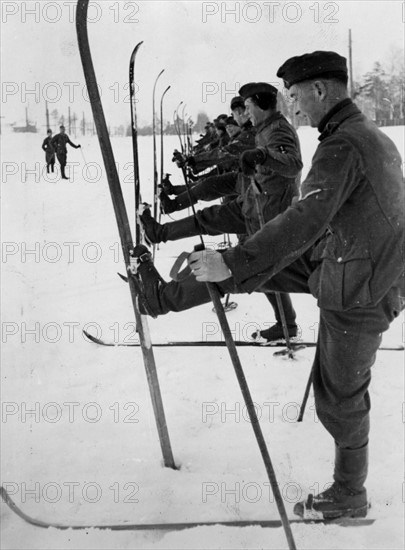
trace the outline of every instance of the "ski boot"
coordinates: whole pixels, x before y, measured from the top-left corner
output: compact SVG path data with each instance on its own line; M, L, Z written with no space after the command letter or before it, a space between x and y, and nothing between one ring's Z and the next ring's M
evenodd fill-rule
M282 325L281 323L277 323L270 328L261 331L257 331L251 334L251 338L256 342L263 345L274 345L280 343L285 343L285 339ZM287 325L288 333L290 340L295 341L297 338L298 329L297 325Z
M165 282L156 269L152 260L152 255L146 246L142 245L137 245L134 249L131 256L131 273L137 277L140 286L139 290L141 294L139 298L139 309L141 314L145 315L149 315L156 318L163 312L159 302L159 287Z
M367 500L367 493L365 488L357 491L350 489L335 481L331 487L315 496L311 493L305 501L298 502L294 507L294 513L304 519L324 520L340 518L340 517L361 518L366 517L369 506Z
M159 198L161 206L162 213L165 214L170 214L180 209L179 206L180 206L176 200L177 199L170 199L169 197L163 189L160 193Z
M175 194L174 191L174 187L170 180L170 176L171 174L166 173L164 178L159 186L166 194L167 195L171 195Z
M146 203L142 203L139 208L138 212L140 221L142 225L144 232L145 239L148 245L152 246L154 244L160 243L162 240L162 233L163 225L160 224L152 217L150 209L150 205Z
M199 228L193 215L191 216L160 225L151 215L150 208L145 202L139 209L138 214L144 230L147 243L151 245L157 243L177 240L198 235L199 233Z

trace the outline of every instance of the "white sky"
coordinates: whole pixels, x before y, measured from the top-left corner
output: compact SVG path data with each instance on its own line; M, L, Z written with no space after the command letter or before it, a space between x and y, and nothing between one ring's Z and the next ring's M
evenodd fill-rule
M347 57L348 51L348 28L352 29L355 79L368 71L376 60L387 61L392 48L404 48L405 3L401 1L344 1L328 2L279 0L266 2L135 1L93 1L88 15L97 22L89 23L91 47L108 123L115 125L129 122L129 105L126 101L129 55L138 41L145 41L138 53L136 72L139 87L138 120L141 125L151 120L153 83L160 70L165 69L157 87L157 106L164 89L170 84L171 88L165 98L165 118L171 120L176 107L182 100L186 105L185 113L195 119L198 111L204 109L211 118L222 112L226 112L237 85L256 80L281 84L276 76L277 69L287 58L320 49L334 50ZM30 118L42 126L45 122L45 96L49 99L50 110L56 108L67 115L68 106L80 116L83 110L89 120L91 115L90 106L83 98L84 79L77 46L74 16L76 2L71 0L47 1L13 1L1 0L2 34L1 38L2 86L1 103L3 122L23 121L25 105L29 102ZM34 90L37 94L25 94L26 90Z

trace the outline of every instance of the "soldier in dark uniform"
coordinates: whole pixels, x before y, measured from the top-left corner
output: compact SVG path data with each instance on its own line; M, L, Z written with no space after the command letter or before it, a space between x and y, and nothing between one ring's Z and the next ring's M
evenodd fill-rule
M197 213L198 227L193 216L162 225L158 224L150 215L150 211L146 209L141 217L147 239L152 243L164 242L197 235L200 229L205 234L217 235L222 233L253 234L260 229L260 215L267 221L275 217L289 206L292 200L298 193L302 163L298 137L294 129L280 112L276 111L277 99L277 88L266 83L250 83L243 86L239 92L247 107L250 119L256 129L255 140L256 148L238 152L245 160L251 162L253 167L250 173L257 185L253 186L240 180L239 196L232 201L222 205L203 209ZM260 334L266 342L276 342L284 338L281 316L275 294L271 292L265 294L275 311L276 323L269 329ZM296 313L293 307L290 296L286 293L280 293L289 336L294 338L297 334ZM192 300L187 307L194 307ZM176 307L182 308L183 304L178 303ZM258 187L260 194L256 197ZM259 205L261 212L256 211Z
M55 152L54 148L52 144L52 130L48 128L47 132L47 136L44 140L42 145L42 149L45 151L46 155L46 163L47 173L49 173L51 168L51 170L52 174L54 172L55 158Z
M205 126L206 133L198 140L196 140L196 144L194 148L195 155L199 153L206 149L213 140L216 139L214 124L211 122L207 122Z
M297 112L306 115L311 125L318 128L320 142L313 158L310 172L302 185L301 198L282 214L267 222L264 227L243 243L221 254L215 251L193 252L188 259L195 278L189 277L187 293L197 292L201 304L204 294L198 287L204 281L216 282L221 293L277 290L312 293L317 299L320 310L319 334L312 375L317 416L335 441L334 481L330 488L295 505L294 511L301 516L316 514L321 517L366 516L368 508L367 492L364 485L367 476L370 411L369 387L372 367L383 333L404 307L404 208L405 195L400 154L392 141L361 113L348 96L346 59L334 52L317 51L287 60L276 74L283 79L292 100L297 103ZM138 268L150 306L165 312L165 293L172 283L162 283L147 253L139 263ZM148 249L141 245L137 250L138 257ZM182 289L177 285L178 300L182 298Z
M171 200L163 190L160 196L161 203L164 213L170 213L188 208L192 204L196 204L199 200L210 201L224 197L236 197L238 193L237 189L239 162L239 158L243 151L254 147L256 131L245 112L244 100L241 96L233 98L230 105L233 118L240 132L234 134L231 140L225 147L216 149L217 153L211 152L206 168L215 165L220 166L224 173L204 178L200 181L194 183L190 189L190 196L185 186L174 186L168 189L170 193L176 192L176 197ZM189 165L193 166L199 162L200 154L188 159Z
M65 169L67 161L67 149L66 145L68 144L76 149L81 147L81 145L76 145L70 141L69 137L65 132L65 127L60 125L60 133L53 137L51 143L54 148L56 152L56 155L60 164L61 170L61 175L62 179L69 179L65 173Z

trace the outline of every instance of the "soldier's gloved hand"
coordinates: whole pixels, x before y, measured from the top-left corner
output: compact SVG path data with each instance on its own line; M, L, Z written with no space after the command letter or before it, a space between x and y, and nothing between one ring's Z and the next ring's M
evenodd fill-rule
M79 143L76 148L81 148L81 145Z
M177 166L181 168L185 166L186 162L186 158L177 150L175 150L173 154L172 162L175 162Z
M166 173L159 187L162 188L167 195L172 195L173 193L173 186L170 180L170 174Z
M243 152L240 158L240 167L244 175L253 175L255 172L255 168L257 164L261 164L265 159L265 155L262 150L258 149L251 149Z

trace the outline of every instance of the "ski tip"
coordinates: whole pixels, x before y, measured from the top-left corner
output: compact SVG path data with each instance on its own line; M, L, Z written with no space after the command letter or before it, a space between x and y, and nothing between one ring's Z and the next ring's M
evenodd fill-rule
M82 332L87 339L91 342L95 343L99 343L98 339L93 336L88 332L84 329L83 328Z
M128 283L128 277L118 272L117 271L117 275L125 282Z

